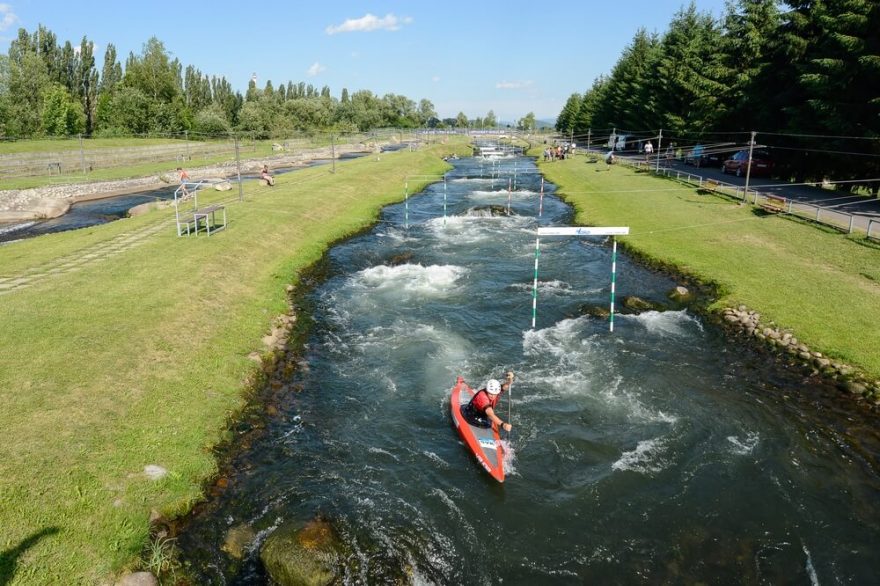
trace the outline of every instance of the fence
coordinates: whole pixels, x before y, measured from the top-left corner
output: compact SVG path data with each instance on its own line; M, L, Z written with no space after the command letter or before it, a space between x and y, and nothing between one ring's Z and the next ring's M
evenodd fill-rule
M356 147L371 151L383 144L425 141L412 130L384 129L364 133L333 134L322 132L308 132L292 133L284 138L257 140L247 136L238 138L238 152L236 152L236 139L229 135L213 136L188 135L163 138L146 138L142 137L86 139L80 138L29 140L0 144L0 180L13 180L0 189L19 189L57 183L105 180L152 174L181 167L210 166L236 160L236 158L269 160L317 149L328 149L326 159L339 154L340 145L346 145L345 151Z

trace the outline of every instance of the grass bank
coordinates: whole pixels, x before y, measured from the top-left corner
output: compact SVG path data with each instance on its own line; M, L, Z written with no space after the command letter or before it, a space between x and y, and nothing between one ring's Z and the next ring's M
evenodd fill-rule
M247 185L244 202L229 202L229 228L214 235L178 238L167 210L88 229L46 236L0 247L0 273L5 276L64 267L72 254L87 262L76 270L59 270L30 287L0 296L0 430L0 528L0 584L96 584L135 563L146 542L151 509L170 516L186 511L201 496L203 484L217 469L210 449L223 439L224 424L245 405L244 389L259 367L247 356L262 349L261 338L270 328L273 317L287 310L286 288L304 268L318 260L329 244L370 225L383 205L402 199L405 175L436 175L448 168L440 157L454 148L449 144L338 163L334 175L327 165L278 176L276 188ZM161 229L131 248L89 261L91 252L126 233L139 233L161 222ZM163 478L151 481L143 471L150 464L169 471ZM232 192L204 192L199 203L230 196Z
M586 225L631 226L630 236L620 238L631 249L665 264L674 266L683 273L717 285L721 291L714 308L743 305L762 313L762 320L790 330L811 348L860 368L875 379L880 378L880 267L880 250L855 237L850 237L778 215L766 215L721 197L700 193L693 188L621 166L607 167L603 162L589 163L584 156L568 160L538 163L545 176L559 187L559 193L577 209L577 222Z

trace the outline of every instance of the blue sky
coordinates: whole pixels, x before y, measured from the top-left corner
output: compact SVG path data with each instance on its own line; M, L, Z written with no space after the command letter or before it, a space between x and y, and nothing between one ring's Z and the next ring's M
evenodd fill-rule
M19 27L34 32L40 23L55 33L60 43L69 40L77 46L84 34L95 43L99 69L108 43L114 43L123 65L129 52L139 53L150 36L156 36L185 65L193 65L208 75L224 75L236 89L244 91L252 74L256 74L260 88L270 79L274 84L303 81L319 88L327 84L337 98L344 86L351 92L367 88L377 94L398 93L415 100L431 99L440 117L453 117L461 110L470 118L484 116L491 108L502 121L513 121L532 111L539 119L556 117L571 93L585 91L599 74L608 73L639 27L661 34L686 0L545 1L413 1L266 3L152 0L148 2L69 0L0 0L0 48L5 54ZM725 0L695 0L699 10L721 16Z

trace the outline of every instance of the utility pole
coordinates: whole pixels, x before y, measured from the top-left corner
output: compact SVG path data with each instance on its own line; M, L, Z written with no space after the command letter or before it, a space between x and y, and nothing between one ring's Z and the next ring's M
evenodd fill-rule
M187 162L190 158L189 152L188 137L188 130L184 130L185 136L185 155Z
M588 130L588 134L586 148L588 152L591 148L591 127L589 127Z
M80 150L81 158L81 163L82 173L86 176L86 169L84 153L83 137L81 133L79 135Z
M660 161L660 154L662 142L662 129L659 130L658 144L656 160L656 172L659 173Z
M240 154L239 151L239 140L236 135L234 138L234 143L236 162L237 173L239 193L239 202L243 202L243 190L241 176Z
M335 173L335 162L336 158L335 153L335 143L334 136L331 132L331 146L332 168L332 173L336 174Z
M746 176L743 199L744 202L747 201L751 167L752 163L753 150L755 143L756 131L752 131L749 146L748 164L747 165Z

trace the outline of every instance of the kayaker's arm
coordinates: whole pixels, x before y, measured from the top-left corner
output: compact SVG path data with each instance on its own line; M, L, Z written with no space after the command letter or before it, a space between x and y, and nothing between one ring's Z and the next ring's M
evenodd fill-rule
M499 418L492 407L488 407L485 412L486 416L492 421L494 425L509 432L512 428L512 424L505 422Z

